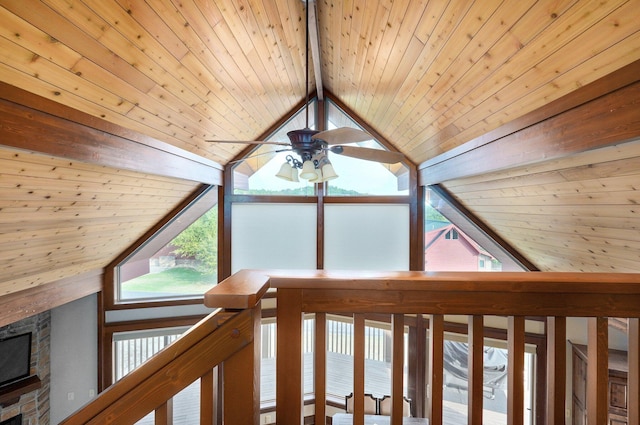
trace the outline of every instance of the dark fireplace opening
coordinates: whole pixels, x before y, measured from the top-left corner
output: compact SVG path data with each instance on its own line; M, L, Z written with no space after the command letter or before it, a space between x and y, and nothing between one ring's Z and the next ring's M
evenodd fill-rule
M20 414L16 416L8 419L4 421L0 422L0 425L22 425L22 414Z

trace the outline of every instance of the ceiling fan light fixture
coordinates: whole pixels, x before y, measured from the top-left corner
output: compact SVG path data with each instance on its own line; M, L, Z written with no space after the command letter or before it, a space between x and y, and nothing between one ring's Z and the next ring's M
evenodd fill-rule
M318 168L314 171L316 172L316 177L312 179L309 180L309 182L316 183L322 183L324 180L322 172L320 168Z
M323 181L327 181L335 179L339 177L335 172L335 171L331 163L324 164L321 169L323 177Z
M297 180L293 180L293 174L296 170L287 162L286 162L281 165L279 172L275 176L278 177L284 180L289 181L295 181ZM297 171L296 173L296 179L297 177Z
M317 175L313 161L309 160L305 161L304 161L300 175L300 177L311 181L317 179Z
M292 166L291 171L290 181L295 182L299 182L298 173L298 172L297 168L293 167Z
M321 156L318 160L317 167L319 174L321 174L320 180L321 182L332 180L338 177L331 163L326 154Z

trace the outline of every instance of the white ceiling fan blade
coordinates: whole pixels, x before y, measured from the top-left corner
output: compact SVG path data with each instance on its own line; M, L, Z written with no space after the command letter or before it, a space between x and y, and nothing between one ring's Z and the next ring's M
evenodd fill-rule
M365 141L373 139L373 136L361 130L348 127L343 127L334 129L323 131L313 135L313 139L319 139L324 140L328 145L345 144Z
M402 153L377 149L347 146L332 146L329 150L334 153L356 158L383 163L392 164L403 161L405 158Z
M284 142L261 141L240 141L220 140L205 140L205 142L216 143L222 143L245 144L250 144L271 145L290 146L290 143Z

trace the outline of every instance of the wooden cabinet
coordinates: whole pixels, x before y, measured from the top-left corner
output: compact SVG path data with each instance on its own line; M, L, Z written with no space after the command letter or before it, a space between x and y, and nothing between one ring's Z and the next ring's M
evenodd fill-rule
M627 375L628 371L627 352L616 350L609 350L609 372L608 381L609 425L627 425L627 404L628 400L627 387ZM572 397L573 425L587 425L586 397L587 377L587 346L576 344L572 344L572 380L573 392Z

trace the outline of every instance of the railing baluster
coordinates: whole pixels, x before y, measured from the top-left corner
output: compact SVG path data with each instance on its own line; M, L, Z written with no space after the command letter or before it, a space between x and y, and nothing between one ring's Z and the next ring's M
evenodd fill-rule
M444 356L444 315L432 315L430 319L429 346L429 404L428 413L430 421L430 425L442 425L443 421L443 384Z
M409 394L413 394L414 401L413 406L414 410L413 414L417 417L422 417L426 414L424 401L426 398L426 390L423 379L426 377L427 357L427 337L425 327L425 321L422 314L416 314L416 325L409 328L409 345L415 347L416 349L409 349L409 354L408 387ZM417 349L419 347L423 349Z
M483 383L484 378L483 374L484 340L484 320L483 316L474 315L468 317L468 342L469 346L468 357L468 423L472 425L482 425L483 395Z
M391 425L402 425L403 417L403 387L404 365L404 314L394 314L392 317L392 333L393 337L392 354L392 399Z
M354 395L353 399L354 403L353 421L353 425L364 425L364 402L365 376L364 345L365 320L363 314L354 314L353 319L353 359Z
M303 383L302 368L303 364L302 351L302 323L303 319L302 306L302 291L294 289L279 289L277 303L276 382L276 419L279 424L301 425L303 418ZM226 422L239 424L245 422Z
M599 425L608 423L608 319L602 317L588 318L587 378L587 425Z
M214 375L214 370L212 369L201 377L200 388L200 425L213 425L215 414L214 407L215 399L214 382L215 384Z
M566 381L566 317L547 317L547 376L546 419L548 425L561 424L565 423Z
M627 380L628 384L628 425L640 425L640 319L631 317L628 321L628 376Z
M524 420L524 353L525 349L524 332L524 326L525 320L523 316L509 316L508 323L508 385L507 408L507 425L523 425Z
M315 318L315 379L314 383L315 389L315 424L324 424L326 421L326 380L327 342L327 326L326 313L316 313Z
M444 314L500 314L508 317L508 381L507 424L520 425L524 423L525 315L571 315L580 316L617 314L637 317L640 303L640 278L636 275L581 275L575 279L565 274L530 273L501 274L479 285L469 275L443 274L446 282L438 282L433 275L408 274L403 278L374 276L353 286L354 277L317 276L319 270L300 283L287 279L271 281L251 271L237 274L236 286L220 284L205 296L210 304L239 312L233 314L217 312L190 330L168 350L162 351L145 365L103 392L100 397L62 423L68 425L95 423L120 423L141 418L164 400L170 401L156 410L156 422L163 425L171 422L171 397L195 379L201 378L202 423L259 424L260 299L269 287L277 289L277 366L276 419L280 424L299 425L303 424L303 331L313 331L303 322L303 307L309 314L316 313L316 344L309 340L304 348L315 348L316 369L324 377L316 381L316 424L326 423L326 352L329 345L354 356L354 424L364 422L365 342L381 348L380 357L392 360L391 424L401 424L404 369L404 314L435 312L430 318L428 407L422 408L423 393L414 380L409 382L410 394L417 398L418 412L430 417L430 425L443 424ZM587 392L588 424L605 425L608 414L608 322L605 317L588 318L588 375ZM566 316L548 318L548 357L547 424L564 424L566 360ZM483 316L470 316L469 330L470 356L469 360L470 420L474 425L482 422L482 394ZM628 424L638 425L640 397L640 326L637 318L630 318L629 325ZM379 333L371 328L365 336L365 317L367 313L392 314L392 336L378 346ZM354 324L332 321L331 344L327 344L326 311L347 314L355 311ZM135 363L146 349L154 349L159 340L146 345L139 341L125 345ZM223 387L226 408L206 406L219 382ZM413 332L416 346L424 348L424 333L419 323ZM223 364L222 375L215 375L209 369L217 364ZM409 370L419 376L425 361ZM371 347L366 355L377 358L376 350ZM555 288L558 284L567 286L562 291ZM420 356L413 354L410 363ZM600 300L605 294L608 302Z
M154 425L173 425L173 398L171 398L158 407L155 411L154 420Z

